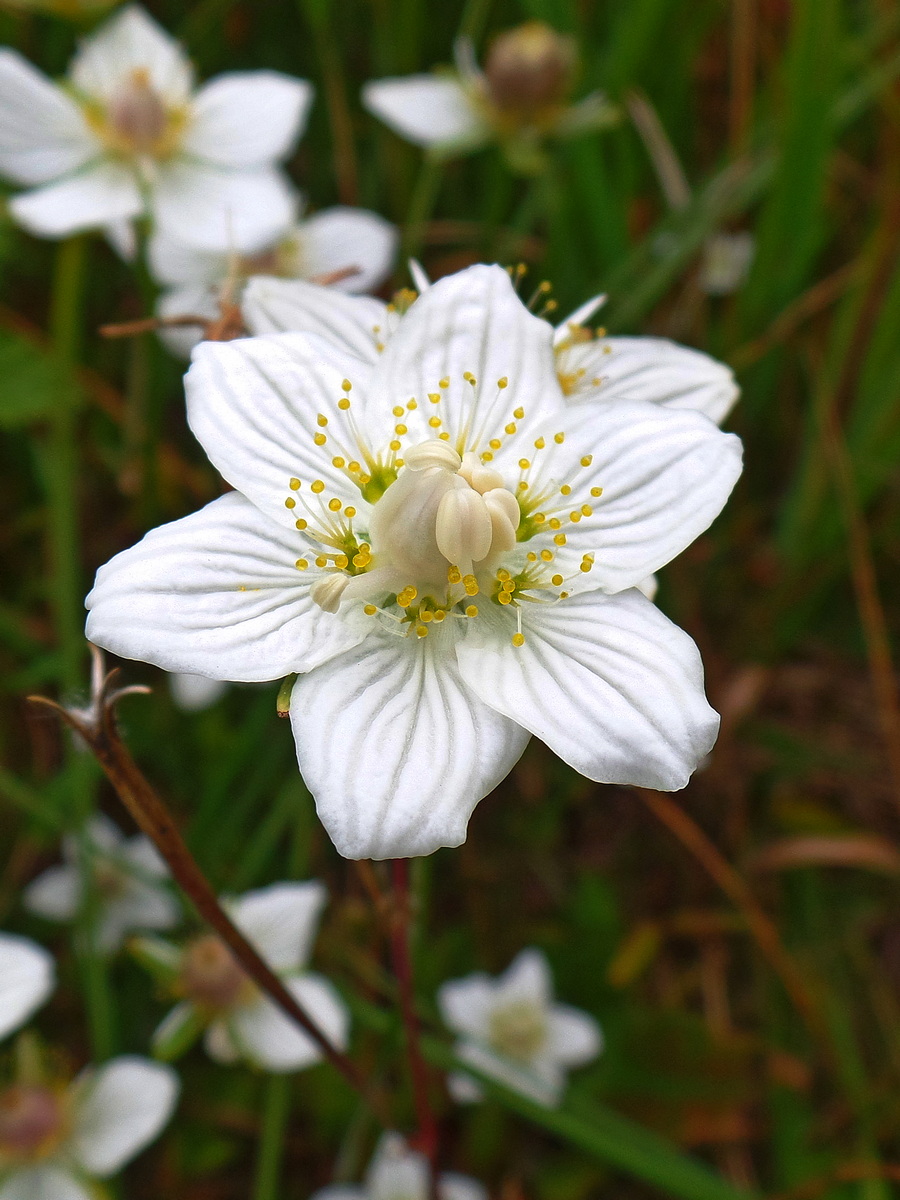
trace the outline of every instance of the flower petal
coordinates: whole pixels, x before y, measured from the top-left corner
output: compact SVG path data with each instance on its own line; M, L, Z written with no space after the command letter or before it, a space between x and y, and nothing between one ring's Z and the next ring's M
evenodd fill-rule
M440 1174L438 1182L439 1200L488 1200L489 1194L486 1188L479 1182L466 1176L451 1172Z
M289 153L305 126L314 91L310 83L273 71L261 71L224 73L202 87L195 96L191 111L191 121L183 143L184 152L220 166L243 168L261 166L281 159Z
M162 233L202 250L216 252L254 253L267 246L285 231L295 214L295 197L287 178L279 169L272 167L232 170L194 160L178 159L161 170L153 188L152 207L157 226Z
M75 1161L89 1174L102 1178L112 1175L157 1137L172 1115L179 1092L178 1076L170 1067L134 1056L121 1056L96 1069L83 1072L74 1085L76 1089L72 1113L72 1131L67 1149Z
M0 51L0 173L18 183L29 185L46 183L81 167L100 153L100 146L89 130L80 108L64 90L54 84L15 51L3 47Z
M138 5L130 5L119 12L83 41L70 67L70 79L77 90L94 99L109 101L131 72L137 69L147 71L151 87L163 96L169 105L179 105L188 101L194 76L191 65L179 42L173 38Z
M534 431L545 439L546 448L534 455L529 481L530 495L549 497L541 506L549 516L556 511L562 519L566 545L554 552L557 569L573 577L566 585L567 591L594 590L598 585L611 593L633 587L685 549L710 524L723 507L741 471L741 440L722 432L702 414L636 401L573 406L562 420L555 418ZM518 468L516 438L496 454L497 463L505 465L508 476ZM590 573L579 572L579 563L585 553L596 557ZM590 489L602 488L602 496L594 499ZM568 485L572 494L559 492Z
M345 624L326 614L309 598L310 585L293 564L304 547L296 530L292 536L267 519L242 496L232 492L180 521L152 530L143 540L102 567L86 603L90 610L86 632L91 641L124 657L153 663L170 671L182 670L235 681L256 682L277 679L295 671L307 670L360 640Z
M55 967L53 957L34 941L15 935L0 932L0 1037L4 1037L21 1026L47 999L55 987Z
M207 678L199 675L176 671L169 676L169 684L173 702L181 711L192 713L204 711L218 701L228 688L227 682Z
M566 1005L554 1004L548 1016L548 1052L561 1066L572 1067L589 1062L600 1054L603 1048L603 1036L599 1025L595 1019L585 1012Z
M551 1001L553 988L549 965L545 955L538 949L528 948L521 951L495 984L494 1003L498 1005L504 1005L514 1002L524 1002L544 1009Z
M52 238L63 237L79 231L103 227L118 221L139 216L144 211L144 202L133 176L125 167L101 160L62 180L15 196L9 202L9 210L16 221L33 234Z
M635 589L612 597L600 592L578 594L553 606L524 605L521 612L525 644L515 648L510 640L516 624L508 614L486 614L471 623L457 651L463 680L486 702L538 735L556 754L582 774L598 782L632 784L669 791L682 788L715 741L720 719L705 700L701 659L693 641Z
M27 885L23 893L23 903L30 912L50 920L59 921L68 921L74 919L78 911L81 898L80 870L75 866L69 865L62 865L49 868Z
M615 337L572 344L560 352L560 369L566 373L583 371L582 382L570 401L577 403L601 400L615 402L635 400L646 401L674 409L688 409L700 412L719 425L737 401L739 390L730 368L701 352L661 338L639 337ZM596 387L589 384L594 378L601 381Z
M167 234L156 231L150 238L148 246L148 259L151 272L155 280L162 285L197 284L218 285L228 274L230 256L228 251L209 251L181 241Z
M402 1137L394 1132L386 1132L380 1139L375 1154L366 1174L366 1194L373 1200L387 1200L400 1197L404 1200L428 1196L429 1168L428 1161L422 1153L410 1149Z
M233 1040L243 1055L256 1065L271 1072L291 1072L308 1067L321 1060L321 1053L313 1041L267 997L260 997L255 1003L237 1010L229 1022ZM342 999L327 979L311 973L306 973L300 977L284 981L288 989L331 1042L340 1049L346 1048L350 1018Z
M250 279L242 297L242 312L248 329L255 335L289 332L307 332L315 334L346 348L350 355L374 365L379 357L377 346L389 320L387 306L380 300L369 297L348 295L337 289L325 287L302 280L259 276Z
M468 1035L476 1040L486 1040L489 1034L489 1022L494 1000L494 982L484 972L477 972L463 978L447 981L438 988L437 1001L442 1021L456 1033Z
M233 920L275 971L298 971L308 962L327 895L324 885L316 880L299 883L278 883L246 894L231 902L229 907Z
M334 207L316 214L301 223L296 232L298 238L303 277L316 279L353 268L353 274L330 285L348 293L368 292L377 288L391 271L397 250L398 232L395 226L376 213L350 207Z
M295 517L285 503L293 476L300 479L305 490L318 478L324 482L327 495L350 499L360 511L365 505L356 488L332 462L333 449L315 444L317 413L334 414L345 376L352 382L354 403L367 387L370 367L339 347L305 334L290 333L221 343L203 343L195 349L193 364L185 379L189 425L215 466L229 482L280 525L295 526ZM352 448L347 458L358 457Z
M420 406L406 418L411 441L436 437L427 420L436 414L442 421L442 432L450 432L450 444L459 449L486 449L489 438L510 438L503 430L513 422L520 442L539 420L566 409L557 379L551 326L531 314L518 298L507 272L499 266L477 265L437 281L413 304L388 342L373 378L368 407L373 428L377 420L389 427L391 406L416 396ZM428 394L441 394L439 405L427 402ZM513 418L518 409L524 409L524 418ZM439 386L442 379L450 381L445 389ZM476 383L470 383L465 376L470 373Z
M453 657L453 632L440 625L423 638L414 640L372 631L360 647L299 678L292 692L290 711L301 771L315 798L319 816L340 853L349 858L390 858L428 854L442 846L457 846L465 839L467 823L476 803L503 779L521 755L528 740L525 731L478 700L462 682Z
M526 1064L519 1063L496 1054L488 1046L463 1040L455 1048L456 1057L495 1080L502 1085L548 1107L558 1104L565 1082L564 1072L560 1066L545 1057Z
M577 332L605 303L607 298L606 294L598 294L581 305L570 314L565 320L554 328L554 347L558 348L566 344L572 336L573 330Z
M489 133L460 83L454 78L423 74L368 82L361 91L364 106L403 138L420 146L452 149L478 146L488 139Z
M0 1200L92 1200L92 1193L80 1183L66 1170L52 1166L37 1166L16 1170L0 1184Z
M200 283L175 287L162 292L157 302L156 315L163 318L201 316L212 322L222 316L216 287ZM189 359L193 348L203 340L203 326L199 325L164 327L158 330L160 339L170 352L178 358Z

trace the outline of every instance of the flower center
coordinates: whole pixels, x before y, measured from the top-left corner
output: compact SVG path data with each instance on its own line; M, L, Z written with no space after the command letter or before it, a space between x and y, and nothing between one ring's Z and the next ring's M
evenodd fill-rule
M577 52L573 38L560 35L541 22L533 21L498 36L493 42L486 61L484 74L487 102L497 124L515 127L521 125L540 126L551 125L558 118L570 90L577 61Z
M121 80L105 110L89 106L86 111L87 119L110 150L117 154L132 158L150 158L160 160L169 156L177 149L186 120L186 110L168 108L164 98L152 85L149 71L145 68L134 68Z
M528 1001L516 1001L494 1011L489 1020L489 1040L491 1047L504 1057L523 1062L531 1061L546 1041L547 1031L545 1016L538 1006Z
M7 1162L28 1162L44 1158L54 1150L61 1140L65 1130L65 1113L62 1098L49 1088L35 1085L15 1085L0 1093L0 1166Z
M201 1008L217 1012L230 1009L248 1000L253 993L253 985L226 945L216 935L206 934L189 943L184 952L178 984L178 991Z
M96 860L93 867L93 880L95 888L100 897L107 901L113 901L123 898L128 890L130 880L127 873L110 860Z

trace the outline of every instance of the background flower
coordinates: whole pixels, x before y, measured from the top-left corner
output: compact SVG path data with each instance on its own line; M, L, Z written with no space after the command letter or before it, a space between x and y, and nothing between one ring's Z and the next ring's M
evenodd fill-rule
M381 1137L362 1186L334 1185L318 1190L310 1200L428 1200L428 1163L423 1155L410 1149L400 1135L387 1133ZM453 1173L442 1173L437 1180L438 1200L488 1200L487 1190L473 1179Z
M22 1026L51 994L55 986L55 969L52 956L43 948L29 939L8 933L0 933L0 1039Z

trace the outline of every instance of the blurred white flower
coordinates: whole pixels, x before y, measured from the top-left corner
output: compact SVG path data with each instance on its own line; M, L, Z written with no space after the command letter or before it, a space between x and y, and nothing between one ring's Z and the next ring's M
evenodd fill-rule
M200 345L187 378L189 422L216 466L237 489L196 514L156 530L100 570L89 603L88 638L118 654L178 670L249 681L300 673L292 691L290 714L302 772L337 850L349 858L412 856L462 842L473 807L512 769L532 732L589 779L680 789L714 742L719 720L706 702L697 647L634 588L682 550L716 517L741 471L741 444L700 414L636 399L569 405L559 385L552 327L528 312L500 267L477 266L441 280L412 304L375 364L354 354L360 327L350 323L346 342L308 334L284 334Z
M178 923L182 911L168 888L169 871L150 841L142 834L127 839L112 821L100 814L89 821L86 829L87 853L96 908L94 938L97 949L110 953L116 950L130 931L170 929ZM46 870L26 887L23 894L24 904L30 911L50 920L68 922L77 918L85 901L83 852L79 837L67 834L62 843L63 864Z
M85 1070L67 1086L18 1081L0 1092L0 1197L4 1200L95 1200L99 1194L95 1182L114 1175L156 1137L171 1118L180 1088L175 1072L168 1066L124 1055L94 1069Z
M181 47L138 6L128 6L84 39L71 65L65 87L51 82L12 49L0 49L0 174L33 189L14 197L8 205L15 219L34 234L56 238L86 229L112 226L122 238L122 224L149 214L155 227L189 244L216 251L231 246L248 254L269 243L290 223L293 211L292 188L276 164L288 154L304 126L313 91L309 83L270 71L225 73L194 92L193 70Z
M740 231L735 233L721 232L712 235L704 244L699 275L700 288L709 295L718 296L728 295L741 287L747 277L755 250L755 240L749 231Z
M535 948L522 951L503 975L493 978L481 972L443 984L438 993L438 1004L444 1022L461 1037L454 1048L457 1057L508 1087L546 1106L556 1106L561 1100L568 1069L588 1063L603 1050L601 1029L591 1016L572 1007L554 1002L551 976L545 956ZM480 1086L468 1075L453 1075L448 1081L452 1094L460 1101L478 1100L484 1095Z
M44 948L29 939L8 933L0 933L0 1039L21 1027L48 998L55 986L55 967L53 958Z
M392 269L397 245L397 228L373 211L335 206L297 222L270 247L250 256L197 251L162 233L152 239L149 248L150 267L157 281L165 287L156 310L160 318L199 316L213 322L222 316L222 302L239 306L246 279L254 275L276 276L320 281L345 292L360 293L377 289ZM199 326L162 329L161 337L173 353L186 357L203 336Z
M445 157L466 153L497 141L512 168L528 173L544 166L542 146L548 138L564 138L612 124L616 111L598 91L573 104L569 100L579 59L574 38L558 34L543 22L532 21L497 36L490 47L484 70L478 68L470 41L460 38L455 47L456 71L384 79L367 83L362 94L364 106L403 138Z
M228 688L228 682L185 672L169 673L169 687L175 706L185 712L192 713L204 711L218 701Z
M423 1155L410 1149L400 1135L388 1132L380 1140L362 1186L334 1185L318 1190L309 1200L428 1200L429 1188L428 1163ZM488 1200L487 1190L474 1179L454 1173L442 1173L437 1180L438 1200Z
M228 1063L243 1059L269 1072L294 1072L320 1061L320 1050L273 1001L260 992L216 935L206 932L169 956L161 942L163 960L168 959L172 969L171 988L181 999L153 1036L157 1052L168 1057L181 1052L205 1028L205 1049L216 1061ZM347 1044L349 1018L341 997L324 977L306 970L326 893L319 882L275 884L225 902L232 920L268 963L329 1040L342 1050Z

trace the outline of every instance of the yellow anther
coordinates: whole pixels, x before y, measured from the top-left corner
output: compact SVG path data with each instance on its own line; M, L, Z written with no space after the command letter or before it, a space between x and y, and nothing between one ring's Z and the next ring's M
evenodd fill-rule
M289 485L291 489L295 491L300 489L301 485L301 481L297 478L291 478Z
M337 456L332 459L332 463L335 468L342 469L346 465L344 458L340 456Z
M389 444L389 448L393 451L399 451L401 448L401 442L395 438L391 440Z
M511 577L509 571L504 569L500 569L497 573L496 577L498 581L503 582L508 581Z
M531 562L535 562L539 559L536 553L530 550L527 555L527 560Z
M316 567L323 568L328 565L328 559L324 556L320 555L315 560Z
M508 378L505 376L497 380L497 385L500 390L505 389L508 385Z
M427 626L423 624L417 624L416 628L416 632L417 636L421 639L427 636L428 632Z
M544 549L540 551L540 556L543 561L548 562L553 561L553 553L548 549Z
M405 411L402 406L396 406L392 409L392 413L395 418L399 418L403 416Z
M362 568L369 564L370 558L369 554L359 553L352 558L353 565L358 568Z
M519 406L514 410L513 415L517 420L523 419L525 414L523 407Z
M554 586L558 587L562 585L563 581L563 576L559 574L554 574L551 578L551 582Z
M356 473L360 471L360 465L358 461L353 460L348 463L347 469L351 473Z
M564 592L560 592L559 597L560 600L564 600L568 598L570 593L566 591L562 591Z
M304 518L298 518L295 523L296 528L299 530L306 530L308 523Z
M598 498L602 495L603 491L602 487L591 487L590 493L594 498Z
M525 636L521 633L517 632L517 633L513 635L511 640L514 647L518 648L525 644Z
M448 377L443 377L439 382L439 388L445 389L449 387L450 381Z
M414 586L410 585L405 589L406 594L410 597L410 600L413 600L419 595L417 590Z
M465 615L470 618L475 618L478 614L478 610L477 606L473 605L468 605L465 610Z
M293 497L289 497L285 499L285 505L288 509L292 509L296 507L296 502Z
M461 580L461 573L458 567L452 564L448 570L448 581L452 584L458 584Z
M398 423L395 427L395 433L399 436L405 435L408 431L406 424Z
M589 517L593 514L593 510L591 506L587 504L583 504L581 508L581 514L585 517Z
M593 455L585 455L580 459L581 467L589 467L592 463L593 459Z
M347 518L351 519L356 516L357 510L352 506L347 506L344 510L344 514Z
M318 426L322 427L326 427L328 423L328 418L323 414L317 414L317 422Z
M561 522L558 518L552 517L548 523L551 529L557 530L561 528Z
M463 583L465 590L468 595L473 595L477 594L479 587L478 583L474 575L470 574L463 577Z
M445 610L437 609L433 615L433 619L435 623L440 623L445 619L447 614Z
M296 561L295 565L297 569L302 570L307 569L309 564L307 559L301 558Z
M338 408L342 411L347 411L350 407L350 400L346 397L342 397L338 402Z
M350 381L345 378L342 382L342 389L346 392L350 392L352 389L352 385Z
M570 485L565 484L560 487L560 492L563 496L567 496L571 493L572 489Z
M514 581L508 580L501 585L501 592L510 595L516 590L516 585Z
M450 433L445 431L438 434L439 440L450 441Z
M535 512L532 517L532 521L536 524L541 524L545 522L546 518L545 514L541 512Z
M563 444L565 440L565 436L564 432L559 432L554 435L554 442L557 444Z
M363 610L365 614L370 616L375 614L377 610L376 606L372 604L365 605Z
M585 573L590 572L594 564L593 556L589 555L585 555L580 565L580 570Z
M329 510L333 512L337 512L341 510L342 504L341 500L334 496L328 503Z
M582 513L578 510L573 510L569 515L570 521L577 524L581 519Z
M488 444L492 450L497 450L501 448L502 444L501 439L494 438L490 440Z
M342 570L346 569L349 563L349 558L345 555L341 554L336 556L334 560L336 567Z
M432 428L439 428L442 422L440 417L436 416L432 416L428 421L428 425Z
M481 456L482 462L487 463L493 460L494 455L491 451L483 452Z
M545 448L546 443L544 437L540 437L534 441L534 447L539 450Z
M311 487L312 491L316 494L320 494L324 491L325 487L324 481L317 480L312 483Z
M316 433L314 436L314 443L318 446L322 446L326 444L327 438L324 433Z
M439 393L428 393L428 398L431 403L435 405L440 403L441 397Z
M407 403L406 407L409 411L413 411L417 409L417 401L413 396Z
M522 470L527 470L530 468L531 464L529 460L525 458L519 459L519 465Z
M517 426L512 422L505 426L505 433L510 436L516 433Z
M508 593L504 592L500 592L497 597L499 603L504 606L509 605L512 601L512 597Z
M472 386L476 385L477 381L474 375L469 371L463 372L463 379Z
M562 533L559 533L554 536L554 543L559 546L565 545L567 540L566 535Z

